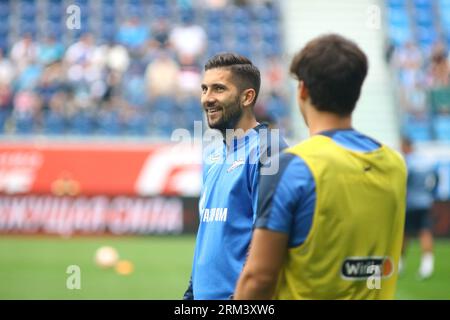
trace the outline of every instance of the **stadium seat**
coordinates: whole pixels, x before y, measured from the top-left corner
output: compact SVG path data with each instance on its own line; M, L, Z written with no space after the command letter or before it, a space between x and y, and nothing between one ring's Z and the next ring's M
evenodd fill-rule
M413 3L416 9L418 8L422 9L426 9L431 12L432 8L432 1L428 0L413 0Z
M118 113L114 111L109 111L111 112L102 112L97 118L97 129L98 129L97 133L104 135L114 136L122 133L122 130L120 120Z
M288 109L285 102L282 98L281 96L275 95L271 95L271 97L267 100L266 107L267 113L274 119L278 120L282 118L286 115Z
M431 133L432 130L429 119L418 119L413 116L406 115L403 120L403 124L402 128L403 134L408 137L415 142L431 141L432 137Z
M212 56L220 52L225 51L225 49L223 45L223 43L224 42L212 40L214 41L209 41L207 49L207 56Z
M90 135L94 133L95 124L93 120L94 120L93 115L89 113L86 111L79 111L71 118L69 123L70 125L70 131L72 134L83 135Z
M0 35L0 49L4 52L8 50L8 44L7 35Z
M32 114L28 113L24 114L15 116L15 133L19 135L28 135L33 133L34 131L34 119Z
M26 19L33 19L36 17L37 13L37 7L35 2L30 0L26 1L21 2L20 9L20 14L21 18Z
M160 96L155 99L152 105L152 109L156 112L165 112L170 113L177 108L175 100L171 97L167 96Z
M220 24L216 23L212 23L207 26L208 33L207 33L209 41L213 41L220 42L223 38L223 28Z
M246 57L251 57L251 49L247 42L241 42L237 41L236 43L235 41L234 48L231 50L237 53Z
M180 127L184 127L193 132L194 126L195 121L202 121L203 115L202 107L198 98L196 97L191 97L186 99L183 103L183 108L180 108L181 120Z
M245 7L241 7L231 8L231 6L227 13L227 17L228 16L231 23L235 23L247 25L249 24L251 15L249 11Z
M436 139L442 141L449 141L450 143L450 115L436 115L433 120L433 124L435 136Z
M389 9L398 8L405 8L406 6L407 0L387 0L387 6Z
M5 124L10 115L10 110L0 109L0 133L3 133L5 129Z
M278 17L277 9L273 6L257 6L254 10L254 16L260 21L268 23L275 23Z
M3 19L7 19L10 14L10 5L9 1L0 1L0 19L5 20Z
M235 26L234 33L236 41L243 42L248 44L251 40L251 31L249 26L248 25L238 24Z
M149 131L149 123L148 116L144 115L143 115L142 111L141 113L136 113L125 122L124 133L128 135L139 136L144 136L148 135Z
M66 124L66 120L62 114L49 111L49 112L45 114L43 121L43 132L48 134L55 135L60 135L65 133Z
M432 28L421 27L417 27L416 31L417 33L417 41L423 50L424 50L428 51L433 44L436 40L437 39L437 35L436 31Z
M402 45L408 41L412 39L412 32L410 28L409 27L405 28L401 27L394 27L390 26L388 29L388 33L390 41L397 47Z
M224 23L225 17L225 11L223 10L207 10L205 13L205 18L207 29L208 30L211 25L217 25L222 27Z
M388 24L394 26L408 26L410 17L406 9L390 9L387 14Z
M434 16L432 11L427 9L420 9L415 11L415 20L416 24L420 27L429 28L433 28L433 18Z
M172 133L172 117L167 112L163 111L157 111L152 113L150 117L150 131L151 135L162 137L169 137Z
M447 0L446 2L441 1L441 5L438 8L439 13L442 17L442 15L448 16L449 15L450 5L450 1Z

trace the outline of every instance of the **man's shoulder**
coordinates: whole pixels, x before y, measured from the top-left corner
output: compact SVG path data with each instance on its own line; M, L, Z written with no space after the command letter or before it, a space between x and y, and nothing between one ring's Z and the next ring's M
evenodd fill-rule
M255 141L253 145L258 152L258 156L261 158L269 158L279 154L284 150L289 147L284 138L281 134L279 129L270 129L266 124L262 124L253 129L258 133L255 136Z

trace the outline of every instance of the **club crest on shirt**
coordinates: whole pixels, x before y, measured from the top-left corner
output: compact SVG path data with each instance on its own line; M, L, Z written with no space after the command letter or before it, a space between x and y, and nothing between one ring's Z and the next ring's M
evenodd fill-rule
M212 162L218 162L221 158L221 154L216 152L216 153L211 154L209 157L209 161Z

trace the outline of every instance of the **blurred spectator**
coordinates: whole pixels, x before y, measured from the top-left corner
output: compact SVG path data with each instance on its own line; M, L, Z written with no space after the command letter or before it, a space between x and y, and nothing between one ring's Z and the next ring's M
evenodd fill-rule
M180 70L178 74L178 83L179 95L180 97L191 96L200 96L201 79L201 75L202 71L201 67L197 61L194 56L188 55L184 55L180 57Z
M279 58L275 55L270 55L262 68L263 77L262 75L262 90L269 93L273 92L277 92L278 94L282 94L285 90L285 83L286 79L285 77L286 73L285 66L281 62Z
M150 97L154 97L161 96L171 95L175 92L177 88L177 84L179 69L178 64L172 59L167 51L160 50L158 56L147 66L145 74L147 91L149 92Z
M74 65L84 65L90 63L95 49L95 41L93 35L86 33L81 36L79 40L70 46L68 48L66 52L65 58L69 64Z
M81 81L91 82L95 81L99 77L98 73L100 66L93 64L94 54L96 48L95 45L95 41L92 35L87 33L82 36L80 40L71 45L67 50L65 57L66 62L68 63L68 70L67 72L69 81L74 82L83 82Z
M48 110L51 112L59 114L64 117L72 111L68 108L70 108L70 104L66 103L69 99L69 97L67 93L63 91L59 91L52 96L48 103Z
M8 84L8 85L12 83L16 75L16 71L14 66L9 59L5 56L4 55L3 51L0 47L0 83Z
M207 36L205 30L200 26L194 24L194 18L192 14L187 13L182 16L182 24L176 27L171 31L169 39L177 54L180 60L186 58L186 59L197 60L204 52L206 48L207 42Z
M129 54L126 48L122 45L113 41L109 43L96 48L93 54L93 59L96 64L101 67L105 67L110 69L122 75L128 68L130 63L130 59Z
M26 90L24 89L30 90L35 89L38 84L40 80L40 78L42 74L42 66L36 63L31 63L27 65L26 65L22 71L19 74L16 80L15 87L16 90Z
M125 46L131 50L134 51L141 49L146 42L150 35L148 28L144 25L140 23L139 18L135 16L129 18L125 23L120 26L119 31L117 35L117 41Z
M442 43L438 43L433 49L431 56L431 62L428 73L428 86L434 88L445 87L449 85L450 69L449 63L447 57L447 53L445 47Z
M38 46L37 57L39 63L43 65L47 65L62 59L64 55L64 48L62 44L57 42L54 36L50 35L45 37L42 43Z
M155 21L155 22L152 26L152 34L153 36L152 41L154 44L156 48L164 48L168 45L169 39L170 27L169 23L166 19L160 18Z
M54 62L46 67L43 71L36 89L43 101L44 109L48 104L53 95L65 90L67 87L65 72L62 62Z
M400 85L404 88L408 89L412 89L419 80L421 73L421 68L423 64L423 56L420 50L417 45L412 42L407 42L404 46L399 48L398 50L394 52L394 67L398 69L399 75Z
M5 83L0 83L0 112L3 116L10 112L12 108L12 103L13 93L9 85Z
M400 105L403 110L401 111L415 115L417 117L424 117L427 110L427 100L426 89L423 83L417 81L412 88L410 88L407 90L400 90Z
M20 72L26 68L30 64L35 62L37 53L37 49L36 45L33 40L31 34L25 34L22 39L15 43L12 47L10 57Z
M130 103L137 106L142 107L146 104L146 97L144 93L145 91L145 80L141 68L140 64L136 63L130 67L130 70L124 75L123 84L123 97Z
M223 9L227 6L228 0L204 0L205 4L208 9L216 10Z
M120 96L122 91L121 88L121 74L112 70L111 70L107 73L106 78L106 89L102 98L103 101L109 101L116 98Z
M41 103L40 99L38 95L32 91L28 90L23 90L16 93L13 103L13 111L16 119L27 117L33 117L39 113L41 108Z

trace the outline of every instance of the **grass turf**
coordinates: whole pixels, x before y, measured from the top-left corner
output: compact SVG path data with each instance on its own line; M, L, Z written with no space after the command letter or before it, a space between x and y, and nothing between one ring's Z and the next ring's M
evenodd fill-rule
M83 238L85 237L67 239L44 237L1 237L0 242L0 299L180 299L187 286L190 273L194 242L194 237L190 236L182 237L133 237L117 238L113 237ZM94 256L96 249L104 245L109 245L114 247L119 251L120 258L132 261L134 265L134 272L125 276L117 274L113 269L99 269L94 262ZM65 272L70 265L76 265L80 267L81 273L81 289L68 290L65 283L70 275Z
M0 299L180 299L187 285L191 267L194 244L194 236L158 237L82 237L65 239L54 237L37 237L1 236L0 241ZM435 245L436 265L433 277L425 281L417 280L416 275L419 264L420 252L417 241L411 243L406 260L406 270L399 280L397 294L397 299L450 299L450 240L438 240ZM96 249L104 245L108 245L116 247L122 259L131 260L134 265L134 272L128 276L119 275L112 269L101 270L94 263L94 254ZM70 265L78 265L81 270L81 290L68 290L65 283L70 275L65 272Z

